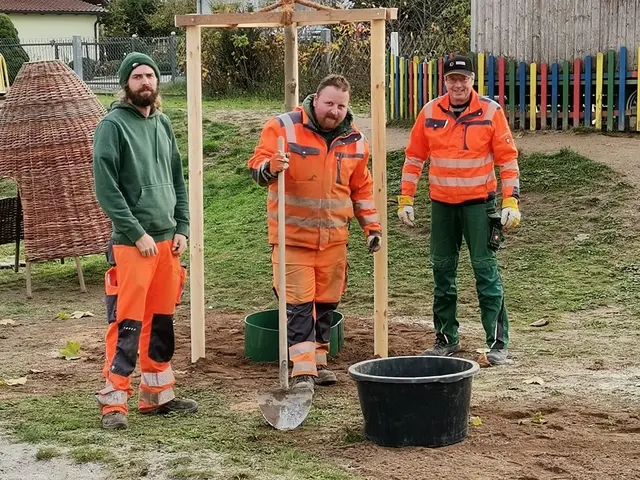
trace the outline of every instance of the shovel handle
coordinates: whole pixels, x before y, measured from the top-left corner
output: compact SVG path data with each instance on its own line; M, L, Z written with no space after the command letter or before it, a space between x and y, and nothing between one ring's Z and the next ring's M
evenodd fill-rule
M278 175L278 262L279 306L278 310L279 316L279 368L280 384L282 388L288 389L288 346L287 335L288 331L287 324L286 290L285 235L285 173L283 169ZM284 139L281 135L278 139L278 148L279 152L284 154L285 143Z

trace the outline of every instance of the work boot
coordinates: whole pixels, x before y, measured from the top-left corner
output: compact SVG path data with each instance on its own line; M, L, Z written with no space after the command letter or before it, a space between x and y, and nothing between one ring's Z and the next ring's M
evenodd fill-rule
M109 430L116 429L125 429L128 427L128 423L126 415L121 412L116 411L114 412L108 413L102 416L102 427Z
M156 408L150 410L140 411L141 414L158 414L181 413L195 413L198 409L198 405L196 401L184 398L174 398L174 399Z
M309 390L313 393L314 392L315 382L316 380L314 376L310 375L300 375L292 378L291 383L291 390Z
M439 337L436 337L433 348L424 351L423 355L428 356L450 356L460 351L461 349L459 342L454 344L449 344Z
M315 384L323 386L335 384L337 382L337 378L335 374L326 367L328 366L317 366L317 371L318 375L315 380Z
M492 365L503 365L508 363L507 358L507 353L508 353L507 349L493 349L486 354L488 362Z

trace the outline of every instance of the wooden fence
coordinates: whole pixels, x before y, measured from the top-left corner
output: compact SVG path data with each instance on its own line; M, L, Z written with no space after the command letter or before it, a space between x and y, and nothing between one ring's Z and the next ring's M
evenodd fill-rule
M629 71L627 67L627 49L622 47L617 52L613 50L558 63L547 64L526 63L480 53L472 55L476 73L475 87L479 94L493 98L504 108L511 128L524 130L567 129L574 127L586 127L610 131L640 131L640 118L637 99L640 95L640 85L638 81L638 70ZM387 54L388 101L388 120L401 119L415 119L423 105L434 98L446 92L443 75L443 66L446 57L422 61L416 57L410 58Z

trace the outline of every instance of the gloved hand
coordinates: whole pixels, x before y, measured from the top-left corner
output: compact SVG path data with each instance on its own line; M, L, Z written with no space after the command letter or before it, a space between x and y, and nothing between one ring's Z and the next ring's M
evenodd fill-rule
M512 196L507 198L503 199L502 206L502 214L501 221L502 225L506 228L514 228L518 226L520 222L521 216L519 209L518 200Z
M409 196L403 195L398 195L398 216L401 221L407 226L414 227L414 219L413 198Z
M276 151L272 156L269 161L269 171L272 175L276 175L280 172L287 169L289 165L289 153L283 153Z
M381 233L376 231L372 231L367 238L366 243L367 248L369 249L370 253L374 253L380 250L382 244Z

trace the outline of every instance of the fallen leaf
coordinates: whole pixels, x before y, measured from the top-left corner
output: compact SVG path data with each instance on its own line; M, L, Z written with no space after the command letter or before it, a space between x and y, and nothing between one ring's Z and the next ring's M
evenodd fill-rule
M491 351L490 350L489 348L478 348L480 349L476 349L475 351L480 354L485 354Z
M0 325L8 326L9 325L15 325L16 323L14 320L10 319L3 319L1 320L0 321Z
M67 360L72 360L79 359L80 342L73 341L69 340L64 348L60 350L60 355Z
M57 320L67 320L71 318L71 317L68 313L64 312L60 312L55 318Z
M532 377L532 378L524 380L523 384L524 383L529 384L534 384L543 385L545 384L544 380L540 377Z
M27 377L19 377L21 378L12 379L8 379L4 380L4 383L9 386L24 385L27 381Z
M590 234L579 234L574 237L574 240L581 242L586 240L590 238Z
M187 374L187 371L175 370L174 369L174 373L177 374L182 375Z
M547 326L549 323L550 322L546 319L540 319L530 324L531 327L540 327Z
M531 422L537 424L541 425L547 423L547 420L542 416L541 412L537 412L531 420Z
M70 316L70 318L75 319L79 319L85 317L93 317L95 316L92 312L88 311L85 312L81 311L74 311Z
M482 353L478 359L477 362L481 368L484 368L492 366L491 365L488 360L486 354L487 353Z
M44 371L43 370L31 369L30 368L29 373L34 374L44 373Z
M475 417L471 417L471 425L475 427L481 426L483 423L480 417L476 416Z

